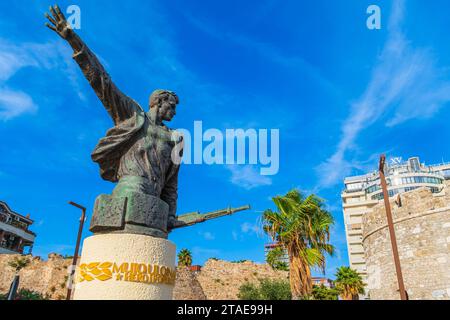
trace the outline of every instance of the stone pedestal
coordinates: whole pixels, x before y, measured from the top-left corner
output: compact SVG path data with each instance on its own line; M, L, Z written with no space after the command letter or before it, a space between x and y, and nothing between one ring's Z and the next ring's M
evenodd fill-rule
M144 235L120 233L112 234L101 234L88 237L84 241L80 262L76 274L75 283L74 300L171 300L176 277L175 264L175 255L176 249L174 244L168 240Z

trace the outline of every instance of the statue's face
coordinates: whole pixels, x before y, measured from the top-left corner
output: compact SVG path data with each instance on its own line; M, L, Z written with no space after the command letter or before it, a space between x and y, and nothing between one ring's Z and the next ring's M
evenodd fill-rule
M177 101L175 97L171 95L169 95L169 97L161 102L159 112L162 120L167 121L171 121L173 117L174 117L176 113L176 109Z

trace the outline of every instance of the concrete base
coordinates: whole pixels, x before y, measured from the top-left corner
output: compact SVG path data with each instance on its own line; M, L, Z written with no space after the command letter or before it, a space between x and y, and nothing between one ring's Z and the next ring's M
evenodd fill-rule
M74 296L74 300L171 300L175 281L175 255L176 249L174 244L168 240L144 235L130 234L102 234L89 237L84 240L81 258L76 274Z

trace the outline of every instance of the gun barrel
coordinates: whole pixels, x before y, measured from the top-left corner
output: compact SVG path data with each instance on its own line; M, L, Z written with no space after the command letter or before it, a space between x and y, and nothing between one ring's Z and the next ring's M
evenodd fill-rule
M242 207L232 208L230 207L228 208L207 213L203 214L197 212L181 215L176 218L180 221L185 223L177 227L184 227L189 226L209 220L232 214L238 212L250 209L250 205L240 206Z

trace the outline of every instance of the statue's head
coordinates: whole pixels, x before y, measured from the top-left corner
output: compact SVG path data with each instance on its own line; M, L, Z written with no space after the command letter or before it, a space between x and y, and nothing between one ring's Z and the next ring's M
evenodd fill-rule
M176 106L179 102L178 96L174 92L166 90L162 90L158 89L153 92L150 97L149 103L149 107L151 111L156 112L161 120L169 121L175 116L176 112Z

